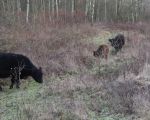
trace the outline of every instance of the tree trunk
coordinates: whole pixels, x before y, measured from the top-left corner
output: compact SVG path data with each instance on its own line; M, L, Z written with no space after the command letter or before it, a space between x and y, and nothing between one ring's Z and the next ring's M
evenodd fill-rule
M52 13L54 17L55 11L55 5L54 0L52 0Z
M107 0L105 0L105 17L104 18L106 23L107 19Z
M118 11L119 7L118 0L116 0L116 19L118 22Z
M51 21L51 2L50 1L52 0L49 0L48 4L49 4L48 8L49 12L48 10L49 14L49 21Z
M72 15L72 19L74 16L74 4L75 4L74 0L72 0L72 10L71 8Z
M26 23L30 22L29 21L29 0L27 0L27 4L26 17Z
M21 11L20 0L17 0L17 14L18 20L20 23L20 15Z
M92 14L91 15L92 19L91 23L93 26L94 20L94 12L95 4L95 0L93 0L92 9Z
M59 15L58 14L58 8L59 10L58 4L58 0L56 0L56 13L57 19Z
M5 4L3 0L0 2L2 2L3 14L4 16L6 13L5 8Z

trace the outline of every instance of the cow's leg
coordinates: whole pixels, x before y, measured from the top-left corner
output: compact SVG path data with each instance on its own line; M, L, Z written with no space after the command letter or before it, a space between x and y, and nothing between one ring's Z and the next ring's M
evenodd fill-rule
M14 84L16 83L16 88L19 88L20 82L20 72L18 67L16 67L12 69L11 74L12 76L10 89L12 89Z
M2 91L2 87L0 85L0 91Z
M11 81L10 89L12 89L15 83L15 79L14 76L12 76Z
M16 83L16 87L17 89L21 87L19 87L20 85L20 74L21 72L18 67L16 70L16 80L15 78Z
M11 82L10 89L12 89L16 81L15 82L16 73L16 69L15 68L11 68L11 72L10 70L11 76Z
M115 54L117 54L119 50L117 47L115 50Z

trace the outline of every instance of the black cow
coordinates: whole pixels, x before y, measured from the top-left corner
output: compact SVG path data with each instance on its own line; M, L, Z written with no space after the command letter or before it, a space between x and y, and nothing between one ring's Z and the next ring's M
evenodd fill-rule
M43 74L41 68L38 69L26 56L18 54L10 53L0 53L0 78L4 78L11 77L11 82L10 89L12 89L14 84L16 84L16 88L19 88L20 83L20 79L25 79L29 76L33 76L32 77L36 82L41 83L43 82L43 77L42 79ZM1 86L0 88L1 90Z
M109 39L109 41L111 44L111 46L115 48L116 52L117 52L122 49L123 45L125 44L125 40L124 35L120 34L118 34L115 38Z

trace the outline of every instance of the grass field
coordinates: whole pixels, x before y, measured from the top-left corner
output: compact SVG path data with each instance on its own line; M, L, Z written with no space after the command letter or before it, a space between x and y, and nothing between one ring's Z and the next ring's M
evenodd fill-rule
M65 29L51 28L24 30L17 29L13 30L14 29L7 30L3 28L0 37L3 41L1 51L14 52L23 54L27 56L38 66L42 66L44 73L44 84L38 84L31 78L22 81L21 87L19 90L15 88L11 90L9 88L9 80L1 80L4 85L3 90L0 94L0 120L149 120L149 105L150 107L149 82L150 78L147 74L150 69L148 65L150 57L145 50L149 51L149 42L147 36L138 29L125 29L124 26L119 26L115 30L113 26L97 25L92 27L88 25L83 25L79 26L67 27ZM126 39L126 43L122 50L117 55L113 55L113 49L109 44L107 40L119 33L123 33ZM109 45L110 51L108 61L101 59L97 59L93 57L93 51L101 44L107 44Z

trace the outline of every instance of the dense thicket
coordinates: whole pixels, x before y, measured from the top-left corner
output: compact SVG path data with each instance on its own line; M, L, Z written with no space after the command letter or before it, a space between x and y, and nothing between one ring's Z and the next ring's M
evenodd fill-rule
M37 21L49 23L55 22L56 23L69 23L88 22L104 22L102 21L109 22L135 22L141 20L147 20L150 18L149 11L150 1L148 0L0 0L0 22L3 23L3 22L12 23L20 22L23 23L36 23Z

